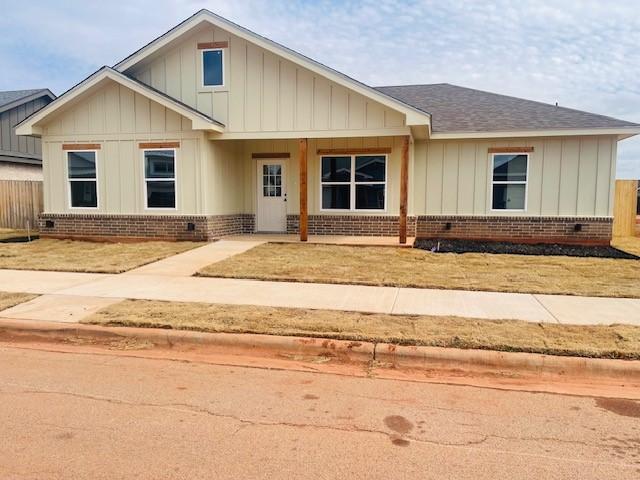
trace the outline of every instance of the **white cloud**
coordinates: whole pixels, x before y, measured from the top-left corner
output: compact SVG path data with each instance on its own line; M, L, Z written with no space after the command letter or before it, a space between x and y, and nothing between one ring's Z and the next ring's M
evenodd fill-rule
M372 85L446 82L518 96L600 113L640 122L640 20L637 3L632 1L603 2L594 0L553 1L537 0L518 1L496 0L489 2L470 0L443 2L439 0L363 0L359 1L227 0L212 1L190 0L130 0L119 2L91 2L72 0L22 2L18 7L12 0L0 0L3 42L0 46L0 61L4 67L0 89L48 85L60 93L103 64L113 64L201 8L208 8L242 25ZM640 140L631 139L620 143L619 175L640 176Z

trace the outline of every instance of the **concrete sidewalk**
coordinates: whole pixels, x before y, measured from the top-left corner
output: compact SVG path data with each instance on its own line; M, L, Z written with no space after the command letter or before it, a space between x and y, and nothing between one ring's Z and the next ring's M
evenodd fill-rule
M124 273L123 275L150 275L183 276L187 277L193 275L201 269L213 263L218 262L235 255L243 253L261 244L266 243L266 239L257 239L229 240L224 239L151 263Z
M357 311L378 313L444 315L493 319L513 319L537 322L572 324L602 324L623 323L640 325L640 299L582 297L467 291L319 284L172 276L160 274L148 274L150 268L143 274L131 272L119 275L7 270L0 270L0 291L22 292L54 295L64 303L64 297L72 297L76 312L84 308L90 312L101 299L119 299L124 298L177 301L236 304ZM12 308L23 318L29 317L29 311L37 313L37 319L48 318L53 321L59 310L54 300L49 297L41 310L31 308L36 300ZM0 317L11 318L12 309L0 312ZM77 321L81 316L76 313L71 318Z

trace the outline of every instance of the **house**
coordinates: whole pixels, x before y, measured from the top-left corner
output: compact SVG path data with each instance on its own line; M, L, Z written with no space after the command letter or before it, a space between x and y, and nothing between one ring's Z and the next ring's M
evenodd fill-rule
M211 239L230 234L258 232L297 233L304 242L309 234L398 236L401 243L412 236L603 244L610 240L617 141L640 133L640 125L599 115L445 84L372 88L203 9L110 68L104 66L19 125L18 134L41 136L43 144L45 210L40 219L43 237Z
M0 180L42 180L42 163L41 142L39 138L17 136L15 132L15 126L27 117L52 101L55 97L49 89L36 89L34 90L0 91Z

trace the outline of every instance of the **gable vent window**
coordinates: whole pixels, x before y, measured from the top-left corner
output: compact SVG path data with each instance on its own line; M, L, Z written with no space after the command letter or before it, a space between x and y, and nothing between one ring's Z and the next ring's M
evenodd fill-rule
M94 209L98 207L98 199L96 151L67 151L67 165L70 199L70 204L71 208L92 208Z
M224 86L224 50L219 49L202 50L202 62L203 82L203 86Z
M527 184L529 155L526 153L518 153L516 154L494 154L492 160L492 210L518 211L526 211Z
M146 208L151 209L176 209L176 174L175 161L176 151L173 149L164 149L162 150L144 150L144 167Z

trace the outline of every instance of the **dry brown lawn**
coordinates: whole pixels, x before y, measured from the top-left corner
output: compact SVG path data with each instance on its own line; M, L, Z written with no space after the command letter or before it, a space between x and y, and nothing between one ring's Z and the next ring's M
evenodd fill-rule
M39 295L23 293L4 292L0 292L0 311L4 310L37 297Z
M624 325L604 326L583 326L531 323L513 320L485 320L455 317L394 315L284 308L135 300L126 300L103 309L83 320L83 322L111 326L128 326L154 328L164 328L210 332L247 333L295 336L309 336L325 338L413 345L483 349L591 357L640 359L640 327Z
M105 243L50 239L41 239L28 243L0 243L0 268L9 269L42 270L81 272L120 273L202 245L202 243L190 242L164 242L160 241L129 243Z
M612 240L611 245L618 249L637 256L640 256L640 237L617 237Z
M640 260L631 260L553 256L533 256L517 255L433 253L418 249L383 247L369 247L302 244L280 244L272 243L258 246L246 252L205 267L197 275L219 277L287 281L469 290L640 298Z

